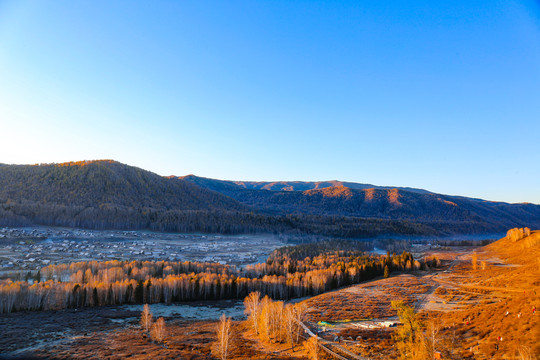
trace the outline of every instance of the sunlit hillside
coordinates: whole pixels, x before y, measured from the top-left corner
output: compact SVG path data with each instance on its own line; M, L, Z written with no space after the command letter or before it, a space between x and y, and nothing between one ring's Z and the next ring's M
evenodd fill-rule
M446 324L453 323L458 324L454 333L443 328L441 336L455 336L461 350L459 354L477 359L536 359L540 354L540 315L537 310L540 306L540 231L531 231L527 228L509 230L506 237L499 240L472 253L463 255L453 268L451 274L437 279L441 286L435 292L441 299L449 303L459 299L456 310L441 313L441 318Z

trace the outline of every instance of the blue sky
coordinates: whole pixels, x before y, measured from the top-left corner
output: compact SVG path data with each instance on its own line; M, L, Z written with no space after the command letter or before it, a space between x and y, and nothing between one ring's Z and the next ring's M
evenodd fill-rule
M423 188L437 192L504 201L540 203L540 36L540 4L534 1L114 1L0 1L0 163L42 163L108 158L166 175L195 174L212 178L243 180L338 180Z

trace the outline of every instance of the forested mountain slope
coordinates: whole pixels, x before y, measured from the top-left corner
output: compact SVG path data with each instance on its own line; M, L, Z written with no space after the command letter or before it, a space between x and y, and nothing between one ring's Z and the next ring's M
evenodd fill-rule
M431 193L425 190L381 187L363 188L364 184L348 183L334 181L311 183L294 182L280 183L262 183L225 181L202 178L191 175L181 178L229 196L247 205L267 213L282 214L339 215L366 218L405 220L424 223L436 227L456 225L456 229L467 223L495 231L502 231L510 227L531 225L540 226L540 206L532 204L512 204ZM307 188L309 190L293 190Z
M0 165L0 225L30 225L35 224L94 228L147 229L166 231L213 231L218 232L235 231L228 227L243 221L238 218L240 214L250 212L246 206L231 198L221 194L175 178L166 178L145 170L108 160L38 165Z
M322 189L330 187L339 187L341 186L353 189L385 189L389 190L397 188L398 190L402 190L419 193L429 193L429 191L421 189L404 187L378 186L370 184L366 184L350 182L345 182L334 180L329 181L310 182L296 181L287 181L265 182L239 181L234 181L235 184L246 189L261 190L286 191L301 191Z
M422 189L403 187L377 186L375 185L350 182L344 182L335 180L314 182L294 181L257 182L253 181L237 181L219 180L195 176L196 175L186 175L178 178L191 181L204 187L211 188L217 191L222 190L240 190L244 189L249 190L293 191L301 191L322 189L330 187L337 187L341 186L353 189L384 189L388 190L395 189L419 193L430 193L429 191Z
M48 204L60 204L78 206L94 206L109 205L133 207L150 207L160 209L195 210L242 210L246 207L230 198L218 193L197 186L190 182L163 177L151 172L138 168L107 160L40 165L0 165L0 199L19 201L30 201Z
M380 187L361 188L366 185L333 181L313 183L302 182L260 183L223 181L198 177L191 175L183 177L164 177L148 171L108 160L38 165L0 165L0 226L47 225L104 229L147 229L159 231L240 233L245 232L289 232L326 235L340 237L360 237L382 235L422 235L499 232L511 227L533 226L540 227L540 206L531 204L509 204L435 194L424 190Z

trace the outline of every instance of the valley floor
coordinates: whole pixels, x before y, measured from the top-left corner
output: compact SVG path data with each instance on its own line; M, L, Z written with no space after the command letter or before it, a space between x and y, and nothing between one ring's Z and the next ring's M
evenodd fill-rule
M540 304L540 256L538 246L527 247L498 242L478 250L476 255L469 249L430 251L426 257L436 256L442 261L439 268L415 274L401 274L348 287L303 300L310 308L305 324L312 332L317 333L346 358L354 358L343 354L347 351L358 354L358 358L381 359L393 359L398 357L392 336L397 322L396 312L391 307L391 301L398 300L415 307L424 320L434 325L432 334L437 352L441 352L444 359L536 359L540 353L540 314L536 310ZM151 358L212 359L212 344L216 339L216 320L209 319L197 321L181 314L164 313L168 334L164 345L155 344L143 335L139 325L140 307L107 307L60 311L12 313L0 316L0 347L3 358L55 358L136 359ZM233 338L228 359L305 359L308 355L300 344L293 352L286 344L262 343L246 327L238 303L220 304L215 302L215 319L223 310L233 317ZM161 316L156 305L152 305L157 316Z

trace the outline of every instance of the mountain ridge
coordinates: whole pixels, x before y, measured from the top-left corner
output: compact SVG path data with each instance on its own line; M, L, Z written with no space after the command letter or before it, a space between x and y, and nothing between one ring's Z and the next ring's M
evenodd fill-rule
M139 229L180 232L288 232L343 237L359 237L389 234L410 235L433 235L500 232L508 228L528 226L540 227L540 206L532 204L511 204L438 194L421 189L373 187L363 184L336 181L316 182L238 182L205 178L189 175L181 177L159 175L149 171L110 160L78 161L57 164L17 165L0 164L0 225L17 226L34 224L92 228Z
M373 188L380 189L397 189L406 191L422 193L434 193L424 189L407 187L391 186L381 186L369 184L336 180L320 181L253 181L231 180L221 180L196 176L193 174L183 176L178 176L178 178L196 182L196 179L206 179L238 186L238 187L250 190L291 191L296 191L315 190L330 187L344 186L353 189L369 189Z
M423 221L427 222L454 221L471 221L496 224L497 231L504 231L504 227L512 227L513 223L523 227L529 223L540 224L540 206L533 204L513 204L459 196L439 194L420 189L380 186L370 187L365 184L351 183L354 187L343 186L344 182L337 181L317 182L296 182L302 185L293 190L289 187L292 182L250 182L219 180L188 175L180 178L231 197L249 206L271 213L291 213L341 215L369 218L375 218ZM321 183L331 185L320 188ZM279 187L274 186L279 183Z

